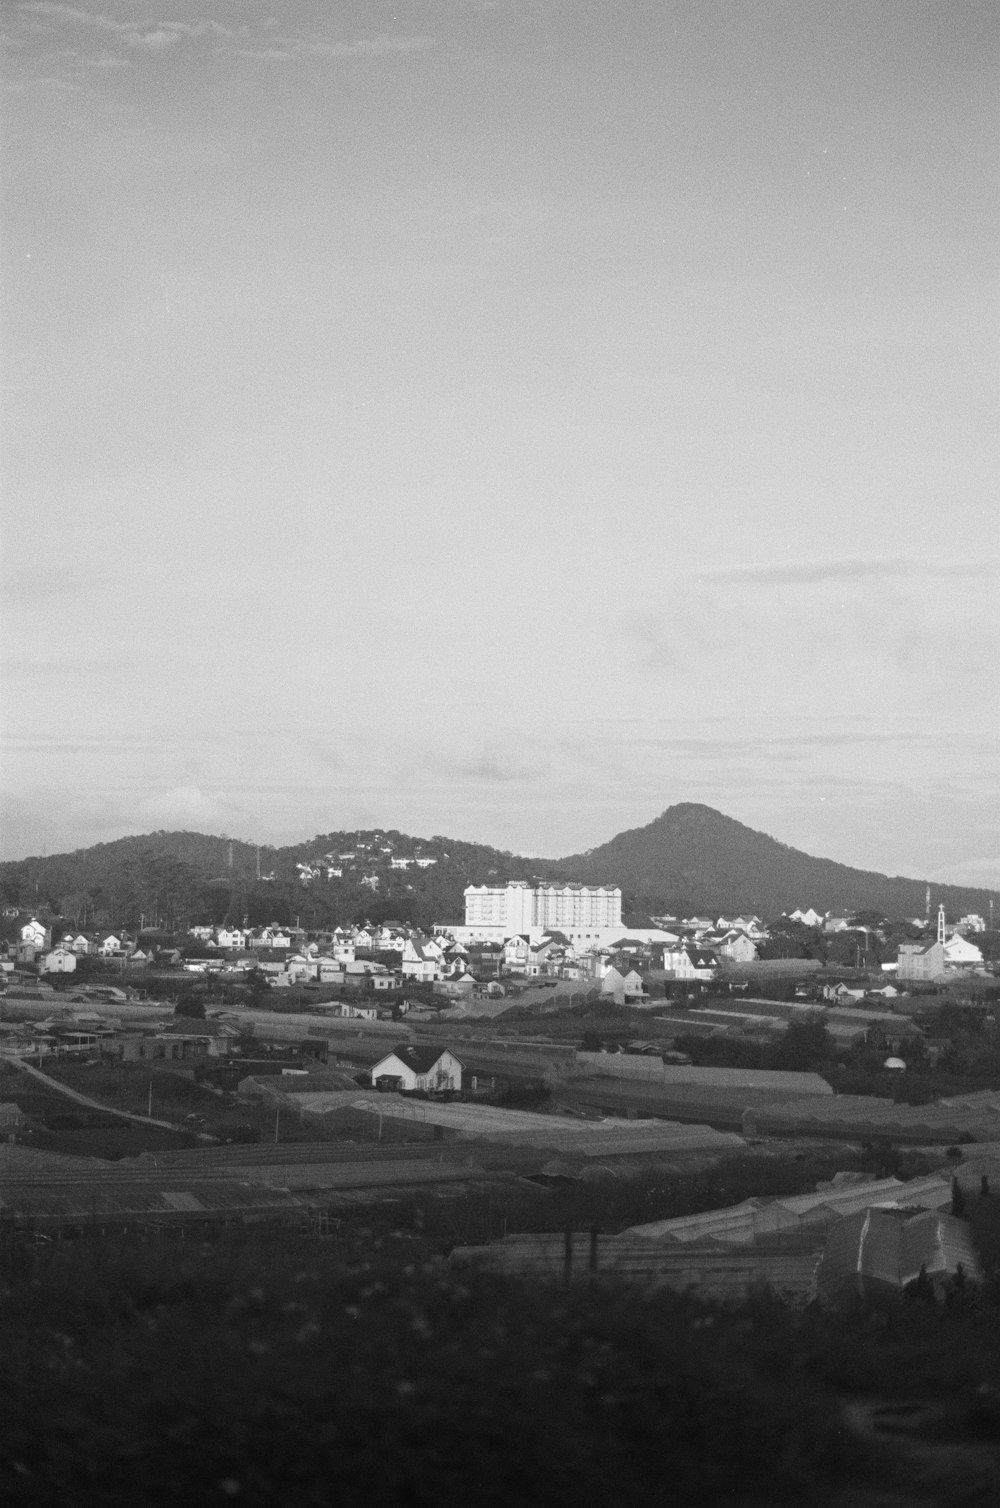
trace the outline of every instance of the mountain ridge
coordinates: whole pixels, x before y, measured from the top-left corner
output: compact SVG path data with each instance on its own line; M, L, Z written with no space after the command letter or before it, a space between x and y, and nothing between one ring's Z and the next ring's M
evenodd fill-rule
M464 885L517 879L619 884L627 913L756 912L769 918L800 905L826 910L876 910L894 918L923 915L927 885L953 916L976 910L985 917L996 891L863 870L808 854L701 803L678 803L644 826L623 831L595 848L559 859L535 858L439 835L427 839L381 828L336 831L280 847L185 831L132 835L71 852L0 863L0 885L7 903L42 906L67 915L108 915L121 922L142 914L172 918L254 914L260 919L291 920L297 913L317 923L359 915L394 916L421 924L461 920Z

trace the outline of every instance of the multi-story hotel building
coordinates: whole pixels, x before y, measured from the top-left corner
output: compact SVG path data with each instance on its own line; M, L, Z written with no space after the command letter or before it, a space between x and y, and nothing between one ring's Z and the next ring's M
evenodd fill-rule
M532 887L527 881L511 881L502 886L468 886L465 890L465 928L502 932L506 937L521 933L528 935L557 930L572 936L595 935L607 929L621 929L622 894L620 888L577 884L544 884Z

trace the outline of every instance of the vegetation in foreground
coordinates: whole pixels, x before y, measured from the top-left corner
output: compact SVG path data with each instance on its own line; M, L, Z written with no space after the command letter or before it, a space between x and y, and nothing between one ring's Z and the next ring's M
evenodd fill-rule
M1000 1310L993 1304L937 1311L909 1301L846 1315L790 1310L765 1293L738 1307L713 1307L686 1296L611 1285L565 1289L451 1272L438 1261L413 1260L412 1247L380 1239L354 1246L262 1231L200 1242L127 1238L38 1247L11 1241L2 1251L4 1346L0 1494L16 1504L299 1504L586 1503L595 1504L980 1503L1000 1487L995 1449L1000 1378ZM908 1452L869 1441L849 1424L852 1401L948 1401L936 1414L939 1449Z

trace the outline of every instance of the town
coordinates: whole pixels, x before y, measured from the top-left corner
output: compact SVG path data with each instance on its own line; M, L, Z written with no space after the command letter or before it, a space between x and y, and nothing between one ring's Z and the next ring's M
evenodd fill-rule
M520 881L465 887L463 921L441 921L425 932L391 920L312 931L293 925L192 925L181 934L155 928L63 931L47 917L6 906L0 1025L7 1174L17 1174L22 1148L32 1147L32 1177L17 1181L25 1202L5 1201L9 1219L76 1226L64 1208L45 1214L43 1148L52 1146L52 1174L62 1186L74 1114L81 1134L120 1117L116 1144L131 1147L147 1132L190 1134L230 1146L234 1135L259 1138L264 1107L312 1158L311 1140L351 1145L377 1115L380 1137L403 1143L435 1138L517 1148L516 1169L527 1137L542 1151L595 1145L611 1172L616 1154L697 1168L766 1143L769 1157L819 1135L827 1152L856 1156L859 1145L935 1143L938 1206L950 1204L948 1146L984 1142L974 1166L1000 1141L997 937L976 913L948 920L943 903L926 916L897 920L800 906L768 922L756 915L651 916L649 925L624 925L620 887ZM966 1249L938 1247L938 1281L977 1270ZM93 1224L93 1166L81 1167L79 1204ZM99 1225L131 1219L127 1202L102 1214ZM145 1123L135 1095L142 1074L149 1079ZM307 1173L289 1184L318 1198ZM232 1091L221 1119L218 1090ZM199 1153L223 1165L225 1153Z
M826 1326L822 1370L838 1352L834 1333L905 1306L883 1346L897 1378L930 1313L944 1326L934 1345L964 1349L957 1371L980 1391L1000 1269L1000 936L992 927L992 903L957 915L926 886L923 914L890 918L868 907L796 905L770 918L744 911L637 915L616 883L494 878L464 885L463 914L419 926L389 917L323 926L188 919L181 928L143 915L112 930L47 906L4 905L0 1011L0 1264L38 1284L59 1273L106 1293L87 1263L130 1260L146 1284L151 1262L201 1283L248 1262L249 1304L305 1316L310 1337L339 1332L316 1285L347 1285L347 1311L381 1325L376 1296L398 1292L419 1317L435 1307L430 1294L469 1295L468 1326L487 1304L515 1331L552 1292L590 1333L596 1284L618 1327L631 1306L677 1303L672 1326L718 1325L712 1344L729 1350L738 1334L781 1333L793 1353L806 1344L804 1327ZM891 1412L898 1480L910 1470L909 1445L932 1418L979 1487L994 1469L993 1447L960 1445L974 1416L988 1437L1000 1423L1000 1388L942 1404L932 1371L917 1399L883 1376L878 1405L815 1404L818 1438L843 1429L859 1452L887 1438L879 1409ZM298 895L340 878L299 868ZM559 1335L546 1324L534 1342L537 1365ZM405 1364L421 1377L438 1343L434 1320L427 1357ZM858 1331L853 1376L869 1343ZM296 1283L312 1308L288 1305Z

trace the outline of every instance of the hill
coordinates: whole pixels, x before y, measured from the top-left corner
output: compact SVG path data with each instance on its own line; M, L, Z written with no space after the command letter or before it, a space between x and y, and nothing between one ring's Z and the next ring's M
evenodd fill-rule
M310 928L353 920L393 918L423 926L462 918L464 886L515 879L557 879L620 884L628 912L755 912L770 918L798 906L839 910L872 909L896 918L923 915L926 882L864 871L800 852L707 806L687 803L670 807L647 826L623 832L599 848L557 860L523 857L487 846L438 836L426 839L381 829L333 832L278 849L191 832L161 832L125 838L69 853L0 864L0 891L7 903L45 910L81 926L161 924L171 929L200 921L300 922ZM933 885L935 903L943 901L952 917L972 911L988 914L989 891Z
M612 874L636 907L686 915L696 912L755 912L769 918L799 906L827 910L875 910L894 918L923 916L927 881L887 876L807 855L702 804L684 803L669 808L647 826L622 832L601 847L559 860L559 870L588 883ZM989 891L933 884L934 904L944 903L951 917L970 912L987 913Z

